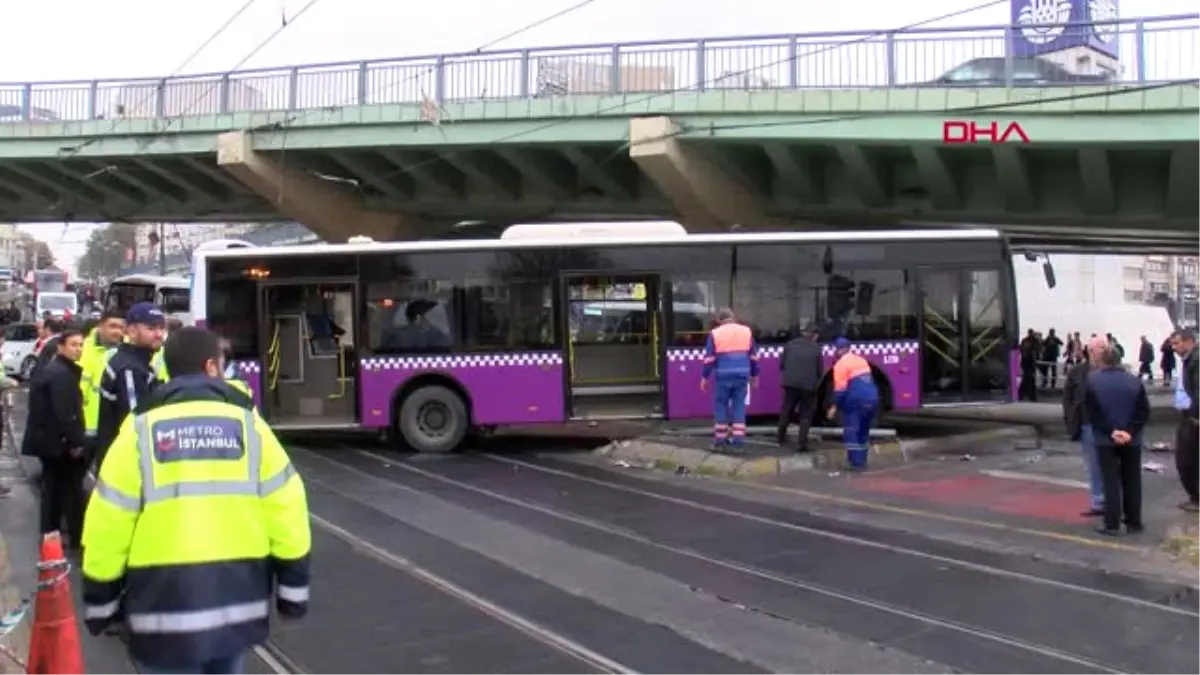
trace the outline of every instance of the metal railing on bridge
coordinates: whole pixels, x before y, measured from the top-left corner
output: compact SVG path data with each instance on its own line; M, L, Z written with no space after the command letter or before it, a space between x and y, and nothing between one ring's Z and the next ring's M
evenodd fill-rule
M1033 34L1042 43L1093 35L1123 58L1112 80L1121 84L1150 84L1192 80L1200 76L1200 50L1197 41L1200 13L1075 24L1034 24L924 28L905 30L773 35L570 46L309 65L161 78L35 83L0 83L0 122L170 117L253 111L297 110L356 105L411 103L435 107L450 102L606 94L646 94L712 90L829 89L943 86L937 81L944 73L976 58L1004 59L1003 72L986 86L1022 86L1011 46ZM1069 78L1061 84L1079 84Z

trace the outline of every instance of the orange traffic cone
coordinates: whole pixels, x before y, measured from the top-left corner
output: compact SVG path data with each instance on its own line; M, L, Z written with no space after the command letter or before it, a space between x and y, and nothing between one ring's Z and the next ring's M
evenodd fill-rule
M65 558L60 533L54 532L43 536L39 564L39 584L34 607L34 620L27 669L27 673L41 675L57 674L68 675L83 675L84 669L79 632L68 577L69 567Z

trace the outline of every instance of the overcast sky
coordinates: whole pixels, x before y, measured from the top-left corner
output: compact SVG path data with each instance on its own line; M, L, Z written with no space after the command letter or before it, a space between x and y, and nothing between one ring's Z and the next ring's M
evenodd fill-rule
M246 0L51 0L44 2L5 2L0 5L0 21L8 29L0 43L0 82L13 82L159 76L170 73ZM590 5L509 39L495 48L514 48L588 43L795 32L871 30L899 27L983 3L979 0L862 0L858 2L755 0L597 0ZM580 0L432 0L320 0L252 58L246 68L469 51L573 5ZM259 0L185 68L188 73L225 71L242 60L281 25L282 16L293 17L309 0ZM58 224L25 227L47 241L64 264L73 265L92 226ZM1122 2L1122 17L1138 17L1195 12L1195 0L1140 0ZM941 25L984 25L1008 22L1009 8L1004 3L949 20ZM1195 54L1194 32L1185 51ZM1186 41L1176 33L1173 42Z

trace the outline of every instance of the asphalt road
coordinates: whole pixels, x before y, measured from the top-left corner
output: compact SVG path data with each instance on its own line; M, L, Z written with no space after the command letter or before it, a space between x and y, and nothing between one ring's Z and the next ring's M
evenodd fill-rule
M404 457L366 440L301 443L293 438L288 448L308 487L315 536L312 612L303 622L276 622L272 641L250 663L251 672L710 672L1198 672L1200 621L1194 593L1181 602L1177 586L976 549L683 487L515 452L487 452L444 457ZM0 526L17 566L29 569L33 499L21 484L0 507ZM130 672L118 641L104 637L85 644L92 672Z

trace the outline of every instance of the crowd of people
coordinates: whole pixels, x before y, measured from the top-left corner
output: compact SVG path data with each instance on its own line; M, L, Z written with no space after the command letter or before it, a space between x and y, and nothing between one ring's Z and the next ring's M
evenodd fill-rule
M1056 333L1056 329L1050 328L1046 334L1030 328L1019 344L1021 377L1018 393L1018 400L1037 401L1039 389L1057 389L1061 381L1065 383L1067 374L1074 366L1088 361L1088 343L1079 332L1068 333L1065 340ZM1177 358L1171 336L1167 336L1157 348L1144 334L1139 340L1138 363L1137 375L1148 383L1154 383L1156 370L1161 373L1162 386L1170 386L1173 381L1177 363ZM1126 357L1126 349L1112 333L1106 333L1103 337L1104 342L1112 348L1114 354L1124 362ZM1099 334L1091 334L1090 339L1097 339Z
M267 639L272 597L279 617L302 617L307 607L311 537L304 486L280 443L257 411L248 386L227 378L227 343L205 328L171 326L159 307L138 302L124 315L109 311L87 326L68 326L54 319L42 321L42 350L29 382L28 416L20 452L41 460L41 531L62 532L69 551L82 560L84 620L91 631L121 634L140 673L242 673L247 650ZM88 475L95 476L90 493L84 487Z
M1142 531L1142 454L1145 430L1150 420L1150 408L1142 373L1134 374L1123 366L1123 351L1108 337L1093 336L1084 349L1084 357L1067 373L1062 403L1065 422L1071 438L1080 443L1089 485L1090 505L1082 516L1103 518L1097 531L1108 536L1120 535L1122 521L1128 533ZM1180 509L1193 513L1200 511L1200 406L1200 363L1195 332L1181 328L1168 339L1173 355L1181 359L1181 374L1176 383L1174 407L1179 411L1174 447L1176 470L1187 499L1179 504Z

